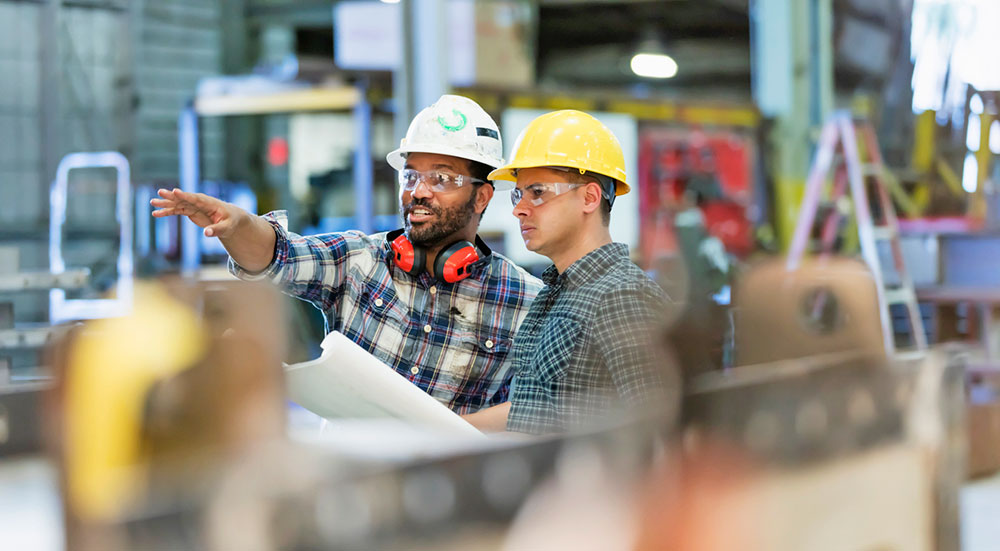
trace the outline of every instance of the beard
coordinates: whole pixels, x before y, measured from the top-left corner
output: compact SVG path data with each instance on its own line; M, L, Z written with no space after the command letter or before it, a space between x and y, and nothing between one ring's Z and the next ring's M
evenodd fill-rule
M426 248L441 244L442 240L462 230L476 214L475 205L477 194L473 193L468 202L462 205L446 208L432 207L427 200L415 198L407 205L400 204L400 210L402 214L405 232L409 240L415 245ZM418 206L430 211L437 219L431 222L412 225L409 220L409 213Z

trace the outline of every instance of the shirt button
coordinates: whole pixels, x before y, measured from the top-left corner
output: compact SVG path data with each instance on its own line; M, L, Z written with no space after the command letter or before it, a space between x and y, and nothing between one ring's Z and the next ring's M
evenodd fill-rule
M490 349L492 348L494 344L492 340L486 340L485 343L486 348Z
M436 294L436 286L433 286L429 288L429 292L433 295Z
M377 307L381 307L383 304L383 300L380 298L379 298L375 300L375 306Z
M410 372L415 375L419 373L419 368L415 366L410 369Z
M426 333L430 333L432 329L432 327L428 324L423 327L424 332Z

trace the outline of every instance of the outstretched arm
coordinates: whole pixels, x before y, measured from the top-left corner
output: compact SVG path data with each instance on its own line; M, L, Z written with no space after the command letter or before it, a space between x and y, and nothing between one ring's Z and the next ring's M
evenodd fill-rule
M245 269L252 272L264 270L272 261L276 239L274 229L263 219L237 206L203 194L185 192L178 189L158 189L159 198L150 200L151 205L157 208L152 213L155 218L176 215L186 216L199 227L204 228L204 234L209 237L217 237L235 262Z

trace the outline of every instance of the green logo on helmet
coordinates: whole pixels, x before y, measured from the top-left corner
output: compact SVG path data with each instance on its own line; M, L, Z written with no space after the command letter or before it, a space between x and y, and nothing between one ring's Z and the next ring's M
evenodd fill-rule
M456 109L452 109L452 113L457 119L453 118L451 121L447 121L441 116L437 117L437 122L447 131L452 132L456 132L461 130L467 126L467 118L463 113Z

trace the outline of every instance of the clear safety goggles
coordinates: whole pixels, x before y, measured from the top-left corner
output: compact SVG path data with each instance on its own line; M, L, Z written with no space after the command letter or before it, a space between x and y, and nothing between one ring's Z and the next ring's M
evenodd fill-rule
M398 181L401 191L413 191L422 180L432 192L446 192L455 190L466 185L486 182L468 175L462 175L440 170L420 171L413 169L403 169L398 172Z
M586 185L581 183L569 183L561 182L539 183L536 182L522 188L515 188L510 191L510 196L513 207L517 207L523 198L527 199L530 205L536 207L550 201L556 197L574 189Z

